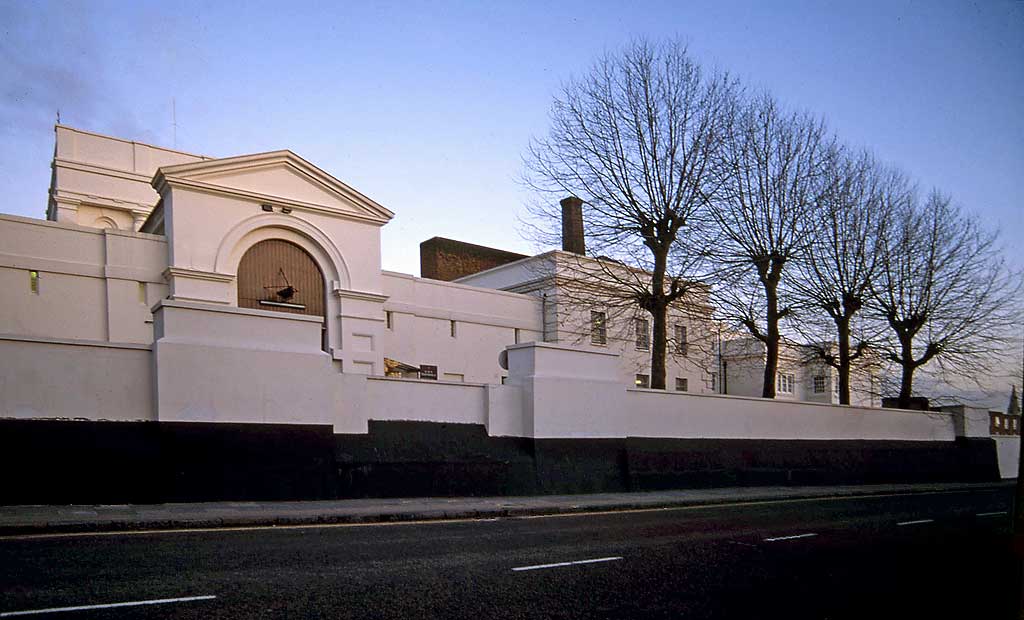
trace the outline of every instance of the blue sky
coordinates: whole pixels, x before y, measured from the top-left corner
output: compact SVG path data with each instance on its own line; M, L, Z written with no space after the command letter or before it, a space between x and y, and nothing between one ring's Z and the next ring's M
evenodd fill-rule
M217 157L289 148L396 212L383 234L384 268L418 274L418 242L439 235L525 252L535 249L520 236L518 219L529 196L516 182L527 141L546 132L550 101L563 80L585 71L597 54L621 47L635 36L682 38L706 65L731 71L752 86L768 88L786 103L824 115L841 138L904 168L925 188L939 187L1000 230L1016 264L1024 234L1024 19L1024 2L999 0L980 2L683 2L450 3L14 2L0 2L0 212L44 217L56 110L67 125ZM172 124L172 98L178 115L176 137Z
M535 249L520 237L517 220L528 197L516 180L528 139L546 132L549 102L563 80L582 71L604 50L619 48L634 36L683 38L704 64L729 70L753 85L767 87L788 103L824 115L845 141L873 148L881 158L901 165L925 187L940 186L1000 230L1012 245L1024 237L1023 192L1019 180L1024 164L1024 2L786 2L364 3L238 3L0 2L0 191L6 199L0 211L40 217L44 215L56 109L71 126L219 157L288 147L396 212L396 219L384 229L384 267L418 274L418 242L437 234L520 251ZM177 111L177 137L172 128L172 97Z

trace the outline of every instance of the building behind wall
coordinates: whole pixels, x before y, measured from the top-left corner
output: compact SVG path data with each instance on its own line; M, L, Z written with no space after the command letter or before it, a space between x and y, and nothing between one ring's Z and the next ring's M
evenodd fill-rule
M818 348L783 339L780 345L778 366L775 379L777 399L839 404L838 371L820 358ZM722 341L716 379L718 393L746 396L761 396L763 387L766 351L764 343L750 336L734 335ZM860 362L851 369L851 405L872 407L880 404L877 392L876 368Z
M449 282L381 270L380 231L394 213L289 150L221 158L197 156L58 126L48 220L0 215L0 426L0 467L22 473L3 488L0 502L193 501L199 499L292 499L354 495L560 492L661 488L680 484L983 479L996 472L981 430L966 443L955 440L951 415L927 417L908 412L858 409L859 416L822 404L766 401L716 395L707 291L698 287L669 316L668 392L639 389L649 377L650 322L641 314L596 294L580 303L593 270L630 270L618 262L587 256L576 226L569 225L565 247L528 258L474 246L472 260L461 260L459 242L446 242L461 276ZM907 473L894 465L911 453L921 468Z

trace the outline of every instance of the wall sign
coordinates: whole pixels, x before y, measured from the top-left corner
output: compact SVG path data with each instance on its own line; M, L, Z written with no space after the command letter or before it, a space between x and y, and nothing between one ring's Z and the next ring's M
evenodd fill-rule
M438 376L437 371L437 365L420 365L420 379L433 380L437 380Z

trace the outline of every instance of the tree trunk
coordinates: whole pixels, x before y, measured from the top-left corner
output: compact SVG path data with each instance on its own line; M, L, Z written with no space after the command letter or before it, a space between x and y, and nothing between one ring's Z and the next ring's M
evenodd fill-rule
M667 337L667 307L664 303L656 305L652 312L652 327L651 366L651 389L666 389L666 359Z
M650 382L651 389L665 389L666 385L667 304L665 299L664 286L668 250L652 249L654 256L654 267L652 275L652 299L648 309L652 317L651 375Z
M899 407L905 409L909 408L911 404L914 367L913 358L912 342L901 337L901 358L900 362L902 369L900 390L898 400Z
M839 404L846 405L850 405L850 374L851 370L850 347L850 326L849 328L850 317L846 315L837 318L839 358L838 365L839 395Z
M778 324L779 320L778 299L777 288L773 283L764 283L767 304L765 341L766 355L762 397L775 399L776 393L776 378L778 366L780 333Z

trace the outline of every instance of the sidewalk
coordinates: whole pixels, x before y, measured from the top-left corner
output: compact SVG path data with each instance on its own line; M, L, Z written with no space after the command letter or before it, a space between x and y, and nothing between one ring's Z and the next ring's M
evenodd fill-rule
M950 491L1013 488L1015 480L987 483L947 483L864 485L810 487L739 487L651 492L501 497L372 499L278 502L217 502L144 505L0 506L0 535L163 529L322 524L333 523L362 523L505 517L695 506L761 501L943 492Z

